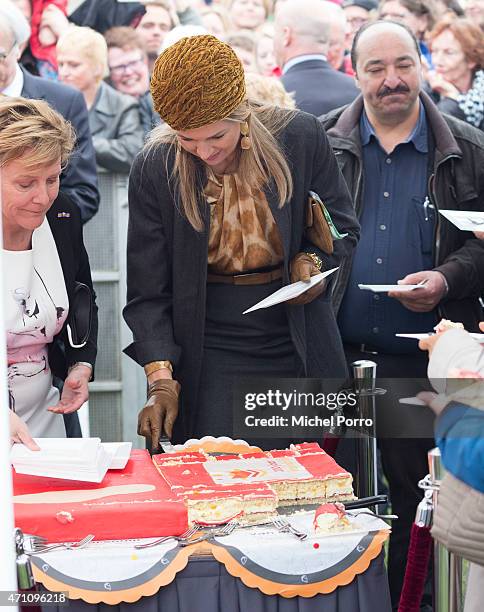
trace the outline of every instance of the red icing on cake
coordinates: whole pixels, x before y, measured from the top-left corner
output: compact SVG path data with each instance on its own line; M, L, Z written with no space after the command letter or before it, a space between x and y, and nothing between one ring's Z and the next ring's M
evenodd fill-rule
M338 516L338 518L342 518L346 514L345 509L343 504L337 503L327 503L319 505L315 512L315 521L319 515L324 514L334 514Z
M179 487L192 488L203 488L216 484L224 486L241 486L246 483L257 482L297 482L316 479L320 480L340 478L351 478L351 474L339 466L332 457L323 451L317 443L306 443L294 446L292 450L271 451L266 453L252 453L240 456L236 455L232 456L224 455L216 458L217 462L207 461L204 456L200 462L181 463L175 466L166 461L166 455L154 455L153 460L163 477L174 491ZM215 466L218 462L229 465L226 471L226 482L217 481L213 473L219 469ZM287 474L297 464L301 465L302 470L295 469L293 478ZM234 461L234 469L230 470L230 461ZM261 470L265 473L265 477L261 475Z
M154 455L152 458L155 465L171 489L175 490L180 487L189 488L201 488L213 485L213 481L204 467L205 459L203 462L174 465L165 465L160 455Z
M338 465L331 456L322 451L323 452L317 453L313 452L299 456L296 460L310 472L315 478L322 479L345 477L351 477L351 474Z
M280 450L273 450L268 452L267 455L273 458L284 457L295 457L296 453L292 450L287 449L284 449Z
M214 457L215 460L220 461L233 460L235 455L235 457L238 457L238 455L223 454L225 455L219 455Z
M321 452L325 452L320 446L317 442L305 442L298 444L291 444L289 449L296 451L300 453L304 453L310 451Z
M190 463L194 462L198 463L203 462L207 460L207 455L203 453L199 452L180 452L178 453L160 454L155 456L158 458L158 464L162 465L163 464Z
M344 505L340 503L323 503L316 509L313 521L313 525L315 530L317 531L319 526L318 523L318 518L323 516L326 517L334 516L334 526L337 526L339 521L346 518L346 513ZM342 528L346 526L347 520L341 523Z
M52 542L77 541L91 532L97 540L138 538L181 534L187 527L187 511L183 502L175 496L154 467L148 452L143 450L134 450L124 470L110 470L100 484L46 478L13 473L15 525L27 533L42 535ZM59 493L65 499L59 500ZM34 499L22 497L29 495Z

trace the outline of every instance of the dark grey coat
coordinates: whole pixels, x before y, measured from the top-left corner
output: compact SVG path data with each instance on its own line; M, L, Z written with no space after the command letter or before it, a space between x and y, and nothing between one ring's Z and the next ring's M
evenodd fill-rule
M95 101L89 111L89 123L98 165L113 172L120 173L129 173L133 161L136 155L142 149L144 135L141 123L139 105L136 99L117 91L107 83L101 82Z
M204 201L202 191L206 180L202 164L199 169L200 206L205 212L206 231L197 233L179 211L176 204L178 196L170 192L167 179L173 165L173 155L161 147L139 155L134 163L130 177L127 273L128 293L124 316L133 333L134 341L124 351L141 365L156 360L169 359L174 365L174 376L181 383L184 397L196 402L203 352L207 272L208 230L208 207ZM304 241L305 211L309 189L317 192L326 204L338 229L349 237L336 242L333 256L323 256L325 270L335 266L351 253L357 241L359 229L349 194L321 124L312 116L299 111L278 137L291 167L294 183L293 197L283 208L279 208L274 190L266 189L266 196L281 236L284 252L284 284L289 283L289 263L294 256L306 247L318 251ZM344 353L328 291L307 306L286 305L291 336L307 376L340 378L346 375Z

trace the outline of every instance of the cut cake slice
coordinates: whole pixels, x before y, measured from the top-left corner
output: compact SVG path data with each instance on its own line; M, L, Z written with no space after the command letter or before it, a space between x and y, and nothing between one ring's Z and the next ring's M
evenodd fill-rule
M326 503L321 505L316 509L313 524L316 534L326 535L346 531L351 531L353 528L347 516L343 504L339 503Z

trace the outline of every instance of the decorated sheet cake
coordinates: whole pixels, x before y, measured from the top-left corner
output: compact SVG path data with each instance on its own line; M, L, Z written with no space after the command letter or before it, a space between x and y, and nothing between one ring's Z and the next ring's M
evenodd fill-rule
M153 461L174 495L184 500L188 510L189 522L221 522L236 516L251 523L273 516L278 506L321 502L331 500L353 499L352 477L315 443L304 443L285 450L264 451L212 457L202 452L185 452L154 456Z
M187 528L187 511L183 500L173 494L170 488L157 472L147 451L133 450L125 469L108 471L102 483L97 484L24 475L13 473L15 524L26 533L43 535L51 542L78 541L91 532L97 540L138 538L181 534Z

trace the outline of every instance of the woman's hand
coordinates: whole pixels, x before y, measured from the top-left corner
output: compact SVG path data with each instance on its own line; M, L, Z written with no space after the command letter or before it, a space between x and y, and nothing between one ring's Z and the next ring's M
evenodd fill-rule
M40 449L31 436L27 426L20 418L17 414L10 410L9 419L10 435L11 443L21 443L31 450L36 451Z
M90 367L80 364L76 364L70 371L65 381L59 402L54 406L48 408L49 411L61 414L68 414L77 411L88 399L88 383L90 379L92 371Z
M52 34L54 37L54 42L48 44L54 44L63 33L69 28L70 24L66 16L61 9L60 9L55 5L51 4L46 7L42 13L39 30L39 41L43 46L44 44L40 38L41 31L45 29L50 29L49 41ZM48 30L46 30L47 35Z
M417 398L424 402L427 406L431 408L436 415L439 415L449 403L451 400L444 395L431 392L422 392L417 395Z
M321 271L316 264L312 257L308 253L302 252L296 255L291 262L290 269L290 277L292 283L299 281L309 282L310 278L320 273ZM322 294L326 287L326 281L324 278L322 281L301 295L288 301L289 304L298 305L303 305L311 302Z
M440 94L441 96L451 98L456 100L460 93L458 89L452 83L448 81L440 74L434 71L429 71L427 74L427 78L432 90Z
M422 350L427 350L429 353L429 357L430 357L435 346L435 345L442 336L445 333L450 330L446 330L443 332L438 332L420 340L419 343L419 348ZM479 325L480 330L484 333L484 322L480 322ZM454 377L461 377L459 376L451 376Z
M420 340L418 345L421 350L428 351L430 357L435 346L435 345L441 337L447 330L446 331L434 334L432 334L427 337Z
M138 416L138 434L151 439L151 450L155 453L160 451L159 442L163 430L168 437L171 438L174 424L178 415L178 402L180 390L180 384L176 381L170 378L162 379L161 378L149 384L148 399Z
M42 47L48 47L57 43L57 37L49 26L43 26L39 28L38 37L39 42Z

